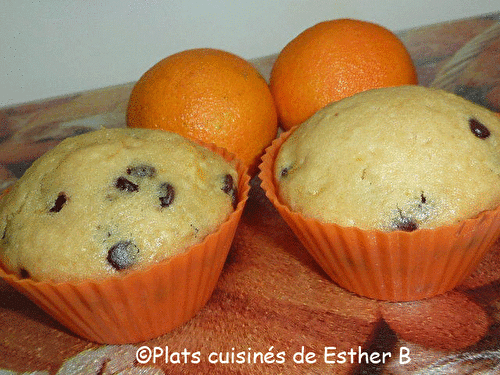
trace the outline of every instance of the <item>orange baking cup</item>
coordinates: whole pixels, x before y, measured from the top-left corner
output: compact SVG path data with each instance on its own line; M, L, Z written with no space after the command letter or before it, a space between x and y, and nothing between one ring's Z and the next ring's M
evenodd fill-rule
M500 208L482 213L475 218L464 220L455 225L444 226L433 229L420 229L412 232L398 231L388 232L373 230L365 230L354 227L345 227L332 223L323 223L318 220L293 211L279 200L274 175L274 161L281 146L295 128L283 134L267 148L260 165L262 186L267 196L311 255L336 284L359 295L375 299L393 301L407 301L423 299L449 291L461 283L472 272L500 234Z
M238 188L239 195L237 207L217 231L209 235L200 243L192 246L185 252L167 259L144 270L134 271L122 276L114 276L99 281L67 282L59 283L21 279L0 269L0 277L29 298L54 318L76 334L91 341L109 344L134 343L154 338L166 333L191 319L208 301L215 287L224 265L250 190L248 169L230 153L210 145L204 145L224 156L227 161L234 161L239 175Z

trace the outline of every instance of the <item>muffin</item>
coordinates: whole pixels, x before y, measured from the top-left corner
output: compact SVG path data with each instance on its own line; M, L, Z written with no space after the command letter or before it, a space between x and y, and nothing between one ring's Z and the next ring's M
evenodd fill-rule
M467 276L498 235L497 208L500 202L500 119L488 110L453 94L416 85L370 90L331 104L318 112L300 126L285 134L268 151L262 166L263 188L294 228L301 233L298 237L310 243L306 246L331 277L345 287L362 295L380 299L403 300L424 298L453 288Z
M169 315L185 315L175 319L175 325L193 315L206 302L214 287L222 268L248 193L248 176L244 167L228 153L213 146L204 147L176 134L161 130L126 129L104 129L69 138L39 158L0 201L0 260L5 278L79 334L92 340L110 343L133 342L156 336L172 328ZM92 323L86 332L72 326L86 314ZM157 320L147 319L151 327L137 329L144 314L153 314ZM107 310L113 315L102 316L106 325L91 314L101 314ZM100 323L108 331L96 333L92 332ZM115 312L121 309L129 312L123 316ZM83 321L84 330L89 323Z

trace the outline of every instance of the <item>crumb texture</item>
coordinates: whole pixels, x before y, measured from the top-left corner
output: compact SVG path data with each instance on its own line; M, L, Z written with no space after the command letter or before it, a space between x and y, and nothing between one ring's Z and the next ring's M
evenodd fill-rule
M233 210L237 194L234 182L239 180L235 168L218 155L173 133L139 129L103 129L67 139L35 161L0 204L0 259L5 266L22 277L58 281L100 278L130 270L142 268L181 252L191 245L202 241L205 236L215 231Z
M296 130L282 146L275 164L275 178L279 186L280 198L294 210L323 221L367 229L400 230L410 231L420 228L431 228L473 217L485 210L496 208L500 203L500 118L487 109L445 91L417 86L403 86L367 91L332 104L319 111Z

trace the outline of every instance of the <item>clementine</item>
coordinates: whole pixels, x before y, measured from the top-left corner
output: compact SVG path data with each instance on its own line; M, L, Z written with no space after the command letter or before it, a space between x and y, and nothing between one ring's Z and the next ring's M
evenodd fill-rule
M329 103L368 89L409 84L417 84L416 70L408 51L398 37L386 28L370 22L350 19L337 19L319 23L305 30L288 43L279 54L272 68L270 79L270 88L276 103L280 123L283 128L288 129L303 122L318 110Z
M127 126L134 127L160 129L175 132L189 138L215 144L228 150L249 166L250 172L255 171L262 152L276 136L278 130L276 109L268 84L256 68L243 58L225 51L209 48L202 48L182 51L160 61L143 74L133 87L127 109Z

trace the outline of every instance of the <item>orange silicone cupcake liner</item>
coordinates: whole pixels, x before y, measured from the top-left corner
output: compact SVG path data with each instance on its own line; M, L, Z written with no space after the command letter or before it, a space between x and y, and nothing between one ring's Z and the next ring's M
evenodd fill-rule
M144 270L135 271L122 276L118 276L95 281L90 280L76 283L68 282L59 283L21 279L0 269L0 276L11 285L24 294L50 315L77 335L94 342L113 344L133 343L151 339L166 333L188 321L207 303L215 287L221 273L229 251L250 190L248 169L230 153L211 145L204 145L230 161L234 161L239 175L238 188L238 203L236 208L216 232L209 235L200 243L192 246L183 253L165 260Z
M441 294L454 288L462 282L475 268L500 235L500 208L482 213L475 218L465 220L457 224L430 229L421 229L411 232L398 231L388 232L373 230L365 230L354 227L345 227L332 223L324 223L291 210L287 205L280 201L274 176L274 161L281 146L295 129L291 129L273 142L262 158L260 177L262 181L262 186L267 196L307 250L336 284L359 295L379 300L400 301L418 300Z

